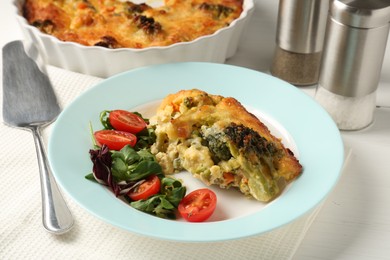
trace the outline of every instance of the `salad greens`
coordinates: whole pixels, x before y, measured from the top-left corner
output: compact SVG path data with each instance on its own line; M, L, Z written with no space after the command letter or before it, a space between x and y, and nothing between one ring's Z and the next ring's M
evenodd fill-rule
M141 180L151 175L162 175L162 169L152 154L146 150L136 151L128 145L127 145L119 151L113 151L111 155L112 161L112 165L111 170L115 181L118 182L124 181L128 182Z
M129 203L133 207L144 212L164 218L175 218L175 212L179 203L186 194L186 187L178 180L171 177L165 177L161 167L154 156L150 151L150 147L155 141L154 128L146 128L137 134L137 144L133 147L126 145L119 151L110 150L106 145L98 146L93 134L93 129L90 127L94 148L89 150L90 158L93 163L92 173L85 176L86 179L94 181L107 186L111 189L116 196L123 196ZM128 192L135 189L145 181L145 179L155 174L160 180L161 184L160 192L144 200L132 201L127 195ZM105 129L113 129L108 119L110 111L106 110L100 113L100 119Z
M175 210L182 199L186 193L186 187L182 186L181 182L173 178L169 177L164 177L161 181L161 193L154 195L147 199L138 201L130 202L130 205L135 208L144 212L158 216L158 217L174 219L175 217Z

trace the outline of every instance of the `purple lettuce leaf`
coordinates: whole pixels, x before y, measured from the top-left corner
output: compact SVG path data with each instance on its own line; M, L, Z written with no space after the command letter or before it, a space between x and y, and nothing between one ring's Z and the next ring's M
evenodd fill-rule
M92 167L93 174L97 182L110 187L116 196L119 196L121 188L118 184L114 181L112 171L111 173L112 159L111 154L109 149L105 144L99 149L95 150L91 149L89 152L90 154L90 158L93 163L93 169Z

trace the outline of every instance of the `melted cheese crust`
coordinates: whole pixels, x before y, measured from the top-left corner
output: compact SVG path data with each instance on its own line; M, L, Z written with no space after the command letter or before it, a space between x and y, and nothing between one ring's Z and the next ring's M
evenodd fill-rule
M156 142L152 147L152 152L163 167L164 173L169 174L185 169L208 185L215 184L223 188L237 187L243 194L256 198L261 201L269 201L276 197L283 189L286 184L301 175L302 167L291 151L283 146L280 140L272 135L268 129L259 119L249 112L234 98L211 95L205 92L195 89L193 90L182 90L175 94L168 95L162 102L155 117L151 119L151 123L156 129ZM276 152L270 157L265 156L260 158L269 162L260 163L256 154L239 152L239 147L226 137L223 132L233 125L242 125L254 131L271 144ZM216 160L210 145L205 143L210 136L218 142L227 143L231 154L223 159ZM217 147L218 153L225 148ZM255 154L255 159L249 158Z
M54 36L63 41L77 42L83 45L91 46L95 45L110 48L142 48L154 46L165 46L180 42L187 42L203 36L211 34L220 29L227 26L235 19L239 17L242 11L243 0L165 0L165 6L153 8L145 4L135 4L129 1L111 0L26 0L23 9L23 14L29 23L37 27L43 32Z

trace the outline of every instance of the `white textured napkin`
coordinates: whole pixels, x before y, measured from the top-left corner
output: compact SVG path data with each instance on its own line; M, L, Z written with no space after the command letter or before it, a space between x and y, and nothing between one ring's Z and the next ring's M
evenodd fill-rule
M41 206L40 183L33 139L30 132L8 127L0 124L0 142L1 146L0 165L0 259L142 259L291 259L320 208L318 208L290 224L265 234L232 241L205 243L181 243L154 239L127 232L104 222L90 214L63 193L66 200L75 219L75 225L71 231L62 235L54 235L45 231L42 225L41 214ZM67 105L78 95L102 80L98 78L67 71L53 67L48 67L48 72L58 97L60 104L63 108ZM50 126L43 132L46 140L50 132Z

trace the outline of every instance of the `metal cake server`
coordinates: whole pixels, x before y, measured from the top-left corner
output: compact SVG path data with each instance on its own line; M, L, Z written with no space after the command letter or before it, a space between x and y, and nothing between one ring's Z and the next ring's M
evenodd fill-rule
M37 155L40 173L42 201L42 209L43 225L47 231L57 234L61 234L70 230L73 225L73 218L58 188L52 173L45 153L42 139L40 129L54 120L60 112L60 108L48 77L39 69L37 65L25 52L22 41L15 41L7 44L3 48L3 118L5 123L11 126L31 130L33 134Z

